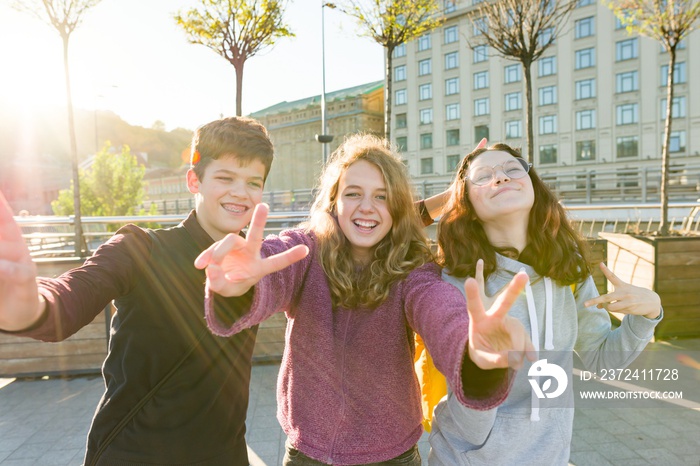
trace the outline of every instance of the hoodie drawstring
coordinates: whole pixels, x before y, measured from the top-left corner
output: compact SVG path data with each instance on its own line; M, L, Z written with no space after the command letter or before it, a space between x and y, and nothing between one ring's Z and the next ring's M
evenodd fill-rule
M552 282L550 278L544 276L545 296L545 339L544 350L553 350L553 299ZM539 326L533 292L530 283L529 278L525 288L531 331L531 340L535 349L535 355L538 359L540 346L539 337ZM539 421L539 400L533 390L531 397L531 421ZM520 271L526 271L523 267Z

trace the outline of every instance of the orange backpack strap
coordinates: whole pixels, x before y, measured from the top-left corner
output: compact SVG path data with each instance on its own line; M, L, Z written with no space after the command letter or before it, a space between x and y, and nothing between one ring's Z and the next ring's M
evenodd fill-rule
M426 431L430 432L433 412L438 403L447 393L447 383L443 374L438 371L420 335L415 334L415 350L414 365L421 391L421 402L423 414L423 425Z

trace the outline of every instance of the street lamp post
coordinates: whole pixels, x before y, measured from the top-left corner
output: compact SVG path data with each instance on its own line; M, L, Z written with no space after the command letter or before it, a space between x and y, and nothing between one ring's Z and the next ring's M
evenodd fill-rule
M325 19L324 15L325 7L336 8L335 4L328 2L322 0L321 7L321 26L322 70L322 82L321 105L321 134L316 134L315 138L322 146L322 160L324 167L328 159L328 144L333 140L333 136L328 134L328 130L326 116L326 107L325 96L326 92L325 87Z

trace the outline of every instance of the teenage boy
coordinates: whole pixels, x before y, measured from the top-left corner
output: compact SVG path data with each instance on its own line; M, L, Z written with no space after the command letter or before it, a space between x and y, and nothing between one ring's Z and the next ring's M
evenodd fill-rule
M199 253L230 232L240 232L250 221L254 207L262 200L263 186L273 160L273 147L266 129L255 120L237 117L217 120L200 127L192 138L191 169L186 173L188 189L196 196L196 207L182 223L170 229L146 230L130 224L122 228L81 266L53 279L36 277L36 269L6 201L0 194L0 331L47 341L62 341L93 320L112 299L118 309L112 320L108 354L102 369L106 388L93 419L87 441L85 465L142 465L146 464L249 465L244 435L252 356L257 327L231 338L215 337L207 330L203 310L205 273L192 265ZM218 316L232 323L241 313L237 299L217 299Z

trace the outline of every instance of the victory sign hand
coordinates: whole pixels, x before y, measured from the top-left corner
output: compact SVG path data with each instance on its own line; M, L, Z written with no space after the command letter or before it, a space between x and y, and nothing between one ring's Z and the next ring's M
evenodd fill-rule
M486 310L482 297L485 293L483 279L483 263L482 265L481 281L470 277L465 283L465 290L467 298L467 309L469 316L469 356L476 365L483 369L489 369L510 367L517 368L522 366L524 357L534 361L534 353L535 349L524 327L520 321L507 315L509 310L519 295L523 291L528 280L527 274L519 272Z
M303 245L297 245L279 254L263 259L260 253L263 240L263 233L269 209L266 204L258 204L254 211L246 239L237 234L229 234L221 240L215 243L198 256L194 264L198 269L206 269L208 287L213 291L223 296L240 296L244 294L261 279L268 274L278 271L302 259L308 255L308 248Z
M40 317L44 304L43 298L39 297L36 281L36 267L32 260L20 229L13 217L12 211L1 192L0 195L0 328L7 331L20 330L29 326Z
M632 285L623 281L607 268L605 264L601 262L600 267L603 273L613 286L615 291L584 302L585 307L595 305L599 308L604 308L610 312L617 312L625 314L640 315L644 316L650 319L654 319L658 317L661 311L661 304L659 295L652 290Z

